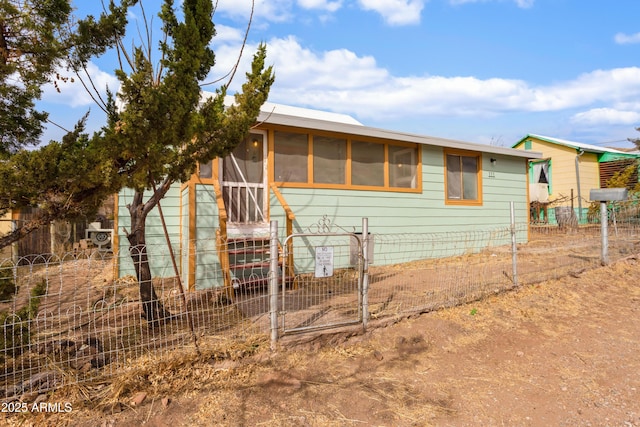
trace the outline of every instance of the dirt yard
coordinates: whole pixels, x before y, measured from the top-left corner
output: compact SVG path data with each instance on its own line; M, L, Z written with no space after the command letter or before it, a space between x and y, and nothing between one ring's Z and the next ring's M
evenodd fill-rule
M73 403L71 412L12 415L4 420L12 425L136 426L370 426L640 426L640 261L634 257L578 275L522 288L467 305L425 314L387 325L375 324L364 334L344 330L312 337L298 337L299 341L272 353L264 341L252 356L219 362L195 360L161 364L149 375L124 382L118 379L96 392L92 388L60 391L49 397L49 403Z

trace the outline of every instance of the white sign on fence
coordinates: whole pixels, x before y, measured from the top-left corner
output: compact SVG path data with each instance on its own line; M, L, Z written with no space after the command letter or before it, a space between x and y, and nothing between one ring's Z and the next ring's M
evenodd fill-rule
M333 254L333 247L315 247L315 277L329 277L333 276L334 263Z

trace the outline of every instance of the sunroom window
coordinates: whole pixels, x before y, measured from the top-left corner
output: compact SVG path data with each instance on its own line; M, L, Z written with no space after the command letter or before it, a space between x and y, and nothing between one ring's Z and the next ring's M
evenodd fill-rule
M345 184L346 176L347 142L346 139L342 139L323 136L313 136L313 179L314 183L332 184Z
M389 145L388 147L389 153L389 181L390 187L409 188L416 188L416 172L417 166L416 153L416 149L405 147Z
M304 183L308 182L308 157L309 153L308 138L307 134L303 134L275 131L274 169L275 181L280 182L293 182Z
M385 146L382 144L371 143L367 142L353 141L351 145L351 150L352 172L351 181L353 185L372 186L384 186Z
M419 179L419 147L414 144L397 144L381 141L352 140L348 138L330 135L312 135L292 132L274 131L273 155L273 180L286 187L305 187L309 186L335 188L379 190L420 191L421 183Z

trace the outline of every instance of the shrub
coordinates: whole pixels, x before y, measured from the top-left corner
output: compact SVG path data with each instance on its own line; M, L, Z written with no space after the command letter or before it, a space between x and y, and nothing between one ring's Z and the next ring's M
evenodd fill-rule
M9 301L14 297L17 292L18 288L15 283L12 269L0 269L0 301Z

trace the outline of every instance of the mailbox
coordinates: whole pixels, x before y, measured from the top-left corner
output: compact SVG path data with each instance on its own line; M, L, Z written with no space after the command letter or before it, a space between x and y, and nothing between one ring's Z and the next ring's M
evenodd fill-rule
M628 190L625 188L603 188L599 189L590 189L590 200L603 202L606 201L622 201L627 199L628 194Z

